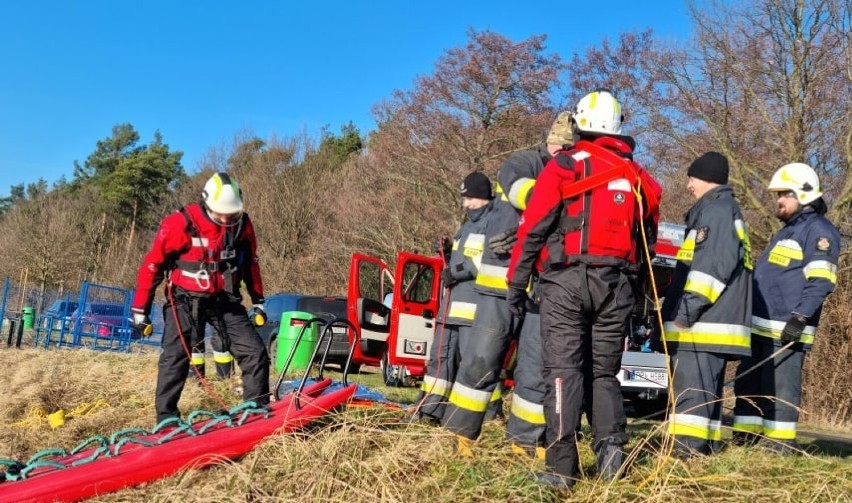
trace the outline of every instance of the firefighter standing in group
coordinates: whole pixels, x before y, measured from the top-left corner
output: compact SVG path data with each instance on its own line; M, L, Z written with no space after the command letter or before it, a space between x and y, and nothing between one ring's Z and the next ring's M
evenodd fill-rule
M623 463L622 446L627 443L626 420L618 376L630 316L634 306L638 256L641 252L638 231L640 225L657 226L661 187L632 159L633 139L620 135L623 116L619 102L607 91L596 91L580 99L573 116L577 141L572 148L558 153L540 174L531 200L523 213L509 271L508 303L514 315L522 316L528 299L527 287L538 262L541 267L540 279L542 356L545 386L544 413L546 420L546 472L536 474L537 481L560 488L570 488L580 472L575 433L585 398L591 405L591 424L599 475L614 478ZM592 396L584 397L587 389Z
M262 406L269 403L269 358L265 347L252 322L260 326L265 320L263 286L256 251L256 241L252 222L243 209L242 195L237 182L225 173L216 173L206 182L200 203L191 204L164 218L149 251L144 258L137 277L137 286L131 308L134 328L145 333L151 323L149 315L156 287L166 278L166 300L163 308L164 331L159 361L155 403L158 422L180 416L178 402L185 384L193 350L204 337L204 323L211 323L234 355L242 372L244 398ZM252 321L243 305L239 288L242 281L245 285L253 305Z
M445 291L440 307L438 318L441 322L437 325L426 371L421 386L422 394L411 420L424 420L437 424L441 423L452 384L455 379L459 362L458 349L460 344L468 339L477 311L478 294L473 290L473 281L480 267L485 241L484 229L493 208L491 181L483 172L476 171L466 176L460 188L461 201L466 213L466 219L459 229L452 242L450 255L441 275Z
M501 369L511 340L522 320L512 320L506 301L508 264L512 245L516 240L519 212L525 208L538 175L554 153L573 141L570 131L559 125L570 122L570 114L560 114L551 130L546 143L537 148L513 153L503 164L498 173L497 196L485 230L486 245L474 287L479 296L476 315L470 337L459 346L460 361L457 375L450 394L442 425L457 435L457 451L464 455L472 455L471 442L479 436L486 412L500 383ZM538 340L539 328L535 314L525 323L520 338L532 341L519 346L517 367L514 373L515 385L507 433L507 437L534 449L542 445L543 418L540 370L532 368L540 365L540 356L534 345Z
M688 168L688 189L697 200L685 215L686 233L684 241L677 254L677 261L671 284L667 290L661 313L664 321L664 339L673 370L674 413L670 416L668 432L674 437L674 456L683 459L716 451L721 439L721 421L724 373L727 361L749 356L752 295L751 246L741 211L728 182L729 165L726 157L716 152L708 152L694 160Z
M835 288L839 253L841 244L839 230L824 216L827 211L816 172L805 163L792 163L781 167L774 174L767 189L777 196L776 216L785 224L775 235L756 264L754 272L754 300L752 316L751 356L742 360L739 372L743 373L762 362L761 367L735 380L734 439L737 444L752 444L762 435L761 446L785 455L797 452L796 432L801 398L802 369L805 356L814 342L824 300ZM764 361L773 355L772 361Z

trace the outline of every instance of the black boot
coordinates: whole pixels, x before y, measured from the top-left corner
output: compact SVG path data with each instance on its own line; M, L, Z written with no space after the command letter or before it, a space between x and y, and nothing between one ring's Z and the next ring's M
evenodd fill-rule
M620 445L612 444L605 440L596 443L595 450L597 461L598 476L607 480L613 480L617 477L624 462L625 454Z

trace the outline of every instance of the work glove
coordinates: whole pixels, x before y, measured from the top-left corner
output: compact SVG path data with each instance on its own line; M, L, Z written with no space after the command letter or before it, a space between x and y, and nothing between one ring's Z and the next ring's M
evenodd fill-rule
M456 278L454 278L449 268L442 269L441 277L444 287L450 288L458 282Z
M445 236L440 236L433 241L432 246L432 253L438 254L442 256L446 259L450 254L452 250L452 240Z
M510 254L517 240L517 227L513 228L491 237L488 241L489 248L496 254Z
M781 333L780 341L783 345L791 342L799 342L807 323L807 317L797 313L793 313L790 319L786 323Z
M260 327L264 326L267 320L267 315L262 305L260 304L254 304L250 311L249 317L251 321L256 327Z
M507 295L506 299L509 311L512 315L519 319L524 317L526 312L527 302L530 300L526 290L519 288L510 286Z
M150 318L147 314L134 312L132 315L131 324L132 328L136 330L142 337L147 337L151 335L153 331L153 327Z

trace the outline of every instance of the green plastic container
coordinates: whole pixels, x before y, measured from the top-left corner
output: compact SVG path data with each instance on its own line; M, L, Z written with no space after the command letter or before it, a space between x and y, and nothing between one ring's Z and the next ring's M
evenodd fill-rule
M293 347L296 346L299 334L308 321L316 317L312 313L298 311L289 311L282 313L278 336L275 364L277 372L281 372ZM305 370L311 362L311 358L318 339L318 323L314 322L306 328L303 335L296 348L295 353L288 369L288 373L300 370Z
M34 307L23 307L22 312L22 316L23 328L28 329L33 328L34 324Z

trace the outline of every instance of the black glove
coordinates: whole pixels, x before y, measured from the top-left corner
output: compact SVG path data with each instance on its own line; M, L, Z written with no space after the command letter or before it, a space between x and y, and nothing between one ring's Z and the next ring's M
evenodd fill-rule
M142 337L147 337L151 335L153 330L152 323L149 316L143 313L137 313L133 312L131 320L131 324L132 328L136 330Z
M785 344L792 342L799 342L807 323L807 317L801 314L793 313L790 319L786 323L780 335L780 343Z
M446 257L449 255L452 250L452 239L445 236L440 236L433 241L432 246L432 252Z
M488 241L489 248L496 254L509 254L517 241L517 227L515 227L491 237Z
M518 318L524 318L526 311L527 303L530 299L525 289L518 288L510 286L507 295L506 299L509 311L512 315Z
M441 274L441 279L445 287L450 288L458 282L456 278L453 277L451 272L449 268L444 268Z
M257 327L261 327L265 324L267 320L267 316L261 304L254 304L251 309L249 314L249 318L252 323Z

